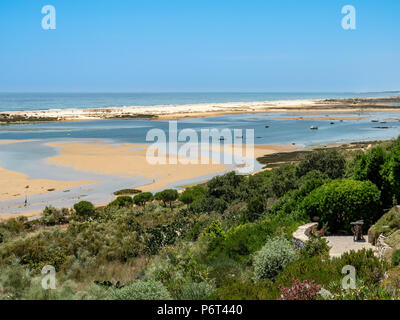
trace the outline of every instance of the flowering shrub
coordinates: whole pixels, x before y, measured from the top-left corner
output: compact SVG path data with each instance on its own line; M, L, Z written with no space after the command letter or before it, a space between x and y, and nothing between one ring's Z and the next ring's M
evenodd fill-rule
M279 288L281 292L281 297L277 300L316 300L322 288L322 286L318 284L313 280L312 281L306 280L302 282L299 280L292 279L293 283L290 287L285 287L280 284Z

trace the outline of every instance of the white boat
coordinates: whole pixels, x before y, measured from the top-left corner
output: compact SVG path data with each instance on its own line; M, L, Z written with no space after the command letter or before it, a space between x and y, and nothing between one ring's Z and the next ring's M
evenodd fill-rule
M313 130L318 130L318 127L316 126L311 126L310 129Z

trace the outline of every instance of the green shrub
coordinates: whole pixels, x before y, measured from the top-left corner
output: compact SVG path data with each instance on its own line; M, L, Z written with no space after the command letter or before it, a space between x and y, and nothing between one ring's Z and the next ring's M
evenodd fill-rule
M369 232L373 237L373 243L378 238L380 234L382 234L386 236L388 236L392 234L398 230L400 230L400 212L399 208L395 207L385 214L370 228Z
M28 269L20 265L17 259L11 260L9 265L5 267L0 270L0 300L6 299L8 300L21 299L27 289L30 287L32 279L32 272Z
M296 252L293 247L292 243L283 237L277 237L265 243L266 244L261 250L257 252L254 258L254 271L256 279L261 279L272 278L276 276L287 264L296 260Z
M356 270L358 279L363 280L366 284L371 285L378 285L384 277L385 273L388 268L387 263L377 257L371 249L367 250L363 249L356 252L352 251L343 253L340 258L334 258L332 261L336 266L339 274L344 266L349 265L353 266Z
M129 207L133 205L133 198L129 196L118 196L114 201L109 204L110 206L123 207Z
M93 215L95 210L94 205L90 202L86 201L82 201L74 205L74 208L77 215L83 218L85 218L89 217Z
M249 279L231 278L218 287L216 290L209 298L213 300L276 300L279 296L279 289L274 284L271 280L267 279L254 282Z
M296 170L298 176L300 177L306 174L311 171L316 170L326 174L329 178L334 179L342 178L344 174L346 162L344 156L335 150L329 150L323 151L313 152L307 155L305 159L300 162Z
M329 284L334 281L340 281L343 277L341 272L341 268L338 268L331 260L327 259L323 259L319 256L308 257L300 256L300 258L294 262L287 265L279 274L274 280L277 285L281 285L287 287L291 285L294 279L299 279L300 281L307 280L313 280L324 286L330 285Z
M306 242L305 246L301 251L301 255L305 257L309 257L318 256L325 258L328 258L329 254L330 248L326 240L326 239L319 237L311 237L309 241Z
M202 282L198 283L190 282L192 283L186 283L182 286L182 290L181 299L184 300L201 300L206 298L213 294L215 290L215 286L212 284L206 282Z
M126 285L119 289L115 289L111 291L111 298L115 300L171 300L171 297L168 291L161 282L150 279L145 280L138 280Z
M350 222L360 220L364 220L365 227L368 228L378 219L381 213L380 196L380 192L374 184L368 181L340 180L335 180L318 188L310 193L303 201L300 207L302 211L310 217L319 217L321 223L328 223L329 228L333 232L340 230L345 230L350 232L351 228Z
M213 251L222 244L225 238L225 233L223 229L222 230L222 225L220 221L213 221L210 225L206 227L205 231L203 233L203 237L207 239L208 243L208 252L212 252Z
M277 168L272 170L269 177L267 186L269 195L277 197L281 197L289 191L295 189L298 179L296 175L296 167L292 164L285 164Z
M252 222L258 219L265 210L265 199L263 196L259 195L257 196L252 198L248 201L247 205L246 220Z
M271 236L272 232L270 224L266 221L261 221L263 222L249 223L230 228L226 233L224 241L220 243L219 247L215 246L215 250L213 254L216 255L224 254L236 261L247 261L250 254L260 249Z
M150 192L144 192L135 196L133 199L134 204L141 206L143 206L148 202L153 200L153 194Z
M19 235L22 233L28 232L30 228L27 217L22 216L21 217L13 218L7 220L3 222L0 222L0 233L3 237L3 241L5 241L10 237Z
M172 203L178 199L178 194L177 190L171 189L167 189L160 192L155 195L155 199L158 200L162 201L165 207L166 207L168 203L169 205L172 210Z
M393 267L400 265L400 250L398 249L396 250L394 250L392 254L391 259L392 266L395 266Z
M191 204L198 199L202 197L206 194L206 190L204 187L198 186L194 186L196 187L186 189L179 197L179 201L183 202L184 204L189 205Z
M46 206L40 219L40 222L45 225L50 226L65 224L67 221L67 215L69 214L69 210L67 209L63 209L59 210L51 206Z

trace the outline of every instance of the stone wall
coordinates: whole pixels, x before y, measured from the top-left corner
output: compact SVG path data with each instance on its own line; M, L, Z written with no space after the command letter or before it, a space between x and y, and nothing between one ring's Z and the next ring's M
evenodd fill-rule
M381 234L376 241L375 245L377 249L377 253L380 258L382 259L386 259L392 250L393 248L386 243L385 241L386 237Z
M318 225L318 223L308 223L310 224L303 225L298 228L293 234L293 238L295 247L300 249L304 248L304 247L306 243L309 239L309 237L312 231L317 229Z

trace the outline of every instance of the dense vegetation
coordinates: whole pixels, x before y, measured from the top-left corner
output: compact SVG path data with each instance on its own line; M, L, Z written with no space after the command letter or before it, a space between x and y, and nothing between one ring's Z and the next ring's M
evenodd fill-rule
M361 219L369 226L382 219L371 229L375 236L385 232L386 221L391 221L395 233L400 227L396 208L383 217L383 212L397 204L400 196L400 139L392 143L349 154L335 150L310 152L297 164L287 164L249 176L238 175L233 172L214 178L205 184L188 188L180 194L175 190L165 190L157 194L139 193L132 198L126 191L118 192L119 197L105 207L95 208L91 203L83 201L75 205L73 209L45 208L41 219L30 221L22 217L0 223L0 298L9 299L322 299L319 293L322 287L332 293L325 299L389 299L397 297L400 254L397 250L385 261L378 258L370 251L352 252L333 259L328 258L329 248L324 240L315 235L302 250L293 246L292 234L299 225L313 221L319 221L321 233L349 233L350 222ZM341 290L342 268L347 265L356 266L358 289L346 291ZM57 272L57 290L43 290L41 286L41 269L48 264L54 266Z

